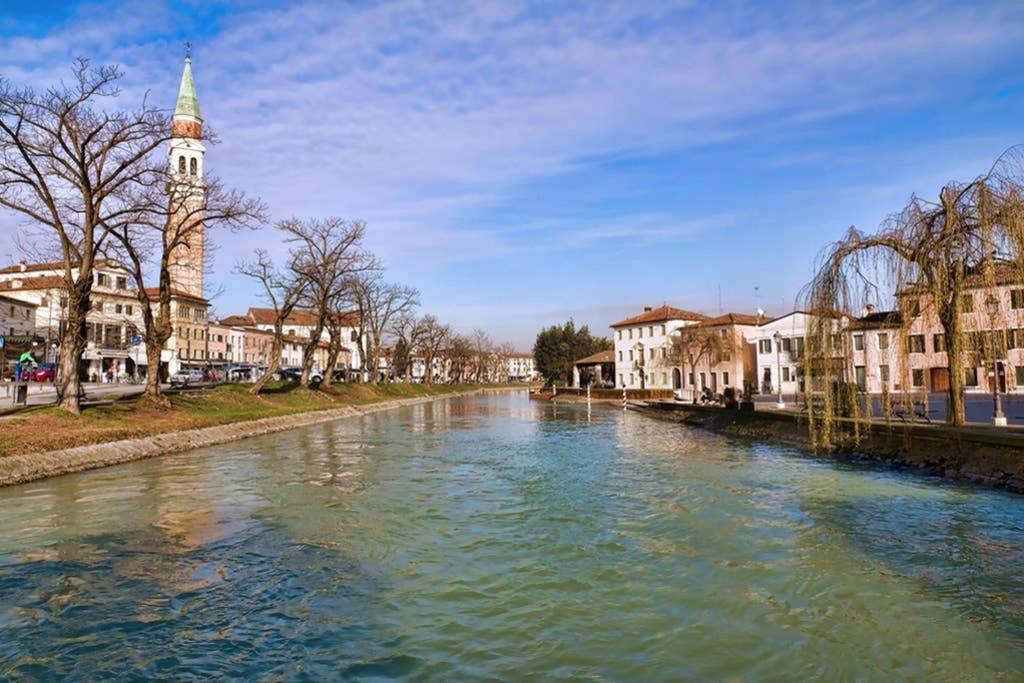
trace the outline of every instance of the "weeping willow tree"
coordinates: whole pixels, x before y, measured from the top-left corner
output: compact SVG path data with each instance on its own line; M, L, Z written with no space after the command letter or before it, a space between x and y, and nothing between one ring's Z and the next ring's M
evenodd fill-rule
M817 381L805 382L805 391L818 394L806 402L818 409L810 411L815 445L830 446L834 435L833 418L844 411L871 415L870 404L849 400L846 363L837 363L836 358L847 358L845 321L838 312L851 312L887 299L898 306L892 325L897 328L903 387L910 387L908 355L909 336L941 328L944 352L935 348L934 363L944 357L948 384L947 423L960 426L965 420L965 370L1005 356L1007 339L1005 311L1011 302L1001 300L997 286L1024 281L1024 181L1021 147L1004 152L988 173L968 183L953 182L943 187L935 201L913 196L903 210L888 217L873 235L853 228L820 254L814 277L801 293L802 304L814 316L808 332L805 372ZM910 401L910 392L904 391L900 400Z

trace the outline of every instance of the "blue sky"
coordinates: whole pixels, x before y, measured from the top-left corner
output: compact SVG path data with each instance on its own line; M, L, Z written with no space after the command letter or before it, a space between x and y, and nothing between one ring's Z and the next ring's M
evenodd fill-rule
M186 39L194 43L194 67L204 118L222 140L208 154L207 168L228 184L266 199L275 217L335 214L368 221L371 246L385 259L391 278L421 288L424 308L466 332L477 326L527 349L538 327L572 317L603 332L615 320L662 301L705 312L788 309L811 273L815 254L852 224L870 230L915 192L931 197L945 181L980 175L1003 149L1024 141L1024 2L761 2L300 2L9 2L0 4L0 73L18 83L44 85L65 74L76 55L123 66L127 102L145 92L172 107ZM217 248L215 280L225 291L213 303L220 314L239 312L256 296L249 284L230 275L232 263L275 238L266 234L210 235ZM9 238L17 223L0 214L0 260L17 259Z

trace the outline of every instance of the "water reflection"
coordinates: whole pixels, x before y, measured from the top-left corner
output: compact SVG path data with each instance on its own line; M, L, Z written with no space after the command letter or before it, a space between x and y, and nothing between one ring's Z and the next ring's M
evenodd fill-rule
M0 491L0 678L148 677L502 679L577 677L624 679L988 679L1013 676L1024 667L1023 514L1019 497L820 461L761 444L734 441L604 406L550 405L518 395L443 401Z

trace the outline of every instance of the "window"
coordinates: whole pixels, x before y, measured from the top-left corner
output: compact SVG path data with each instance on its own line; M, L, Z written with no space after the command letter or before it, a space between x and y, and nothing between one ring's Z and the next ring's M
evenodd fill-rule
M667 348L665 347L661 347L661 356L662 360L667 358Z
M97 273L97 286L109 286L109 276L104 273Z
M641 327L637 329L638 337L639 338L643 339L643 328Z
M356 330L351 331L351 341L354 342L358 341L358 335Z
M198 163L196 158L192 158L190 161L190 176L196 176L197 174Z
M790 338L783 338L781 341L781 350L788 353L792 350L792 342Z
M660 327L660 331L662 335L665 335L666 333L666 327L663 323Z
M121 304L116 304L115 307L115 313L120 314L123 312L123 308Z
M633 339L633 330L631 327L628 331L628 337L629 339Z
M688 376L688 382L690 386L693 386L695 382L694 379L694 373L689 371Z
M854 334L853 337L854 349L858 351L864 351L864 334Z
M652 348L650 349L649 350L649 358L652 360L656 359L655 358L656 349Z
M866 375L865 366L855 366L854 369L855 381L857 386L860 391L866 391Z
M120 290L127 289L127 282L126 277L122 276L116 277L116 288Z
M915 318L920 316L921 308L920 301L915 299L909 303L908 308L908 313L910 317Z
M186 172L186 163L184 155L179 156L178 165L178 171L180 175L184 175Z
M629 351L629 360L632 361L634 360L634 352L631 348Z
M706 387L706 375L703 371L699 374L700 382L700 388L702 389Z
M908 336L908 345L910 353L925 353L925 338L923 334L918 334Z
M967 368L965 371L965 385L971 387L978 386L978 381L977 368Z
M654 328L653 326L649 326L648 329L648 336L653 337L654 335Z
M889 365L885 364L879 365L879 372L880 380L884 383L888 383L890 378Z
M723 372L723 385L725 386L729 386L730 384L729 377L729 373L727 372Z
M661 383L663 384L667 384L667 373L663 371L661 374Z
M1018 366L1015 368L1016 376L1016 386L1024 386L1024 366Z
M617 336L618 340L622 340L622 331L621 329L617 331Z
M621 363L623 360L623 353L620 349L618 352L618 359Z
M771 352L771 339L763 339L759 341L759 352L767 354Z
M937 333L933 335L933 349L936 353L945 352L946 348L944 333Z
M879 350L888 350L889 344L888 333L880 332L877 336L878 342L878 346Z
M961 305L961 309L962 313L970 313L974 311L974 298L972 293L962 294Z
M790 381L791 376L789 367L782 367L782 382L786 382Z
M1008 335L1008 348L1015 349L1024 348L1024 329L1019 328L1015 329L1011 329L1007 331Z
M1010 291L1011 309L1024 309L1024 289L1015 289Z
M131 305L126 305L125 308L125 312L128 316L133 314L133 306Z
M919 388L924 386L924 370L919 368L915 369L912 369L912 375L911 379L913 388Z

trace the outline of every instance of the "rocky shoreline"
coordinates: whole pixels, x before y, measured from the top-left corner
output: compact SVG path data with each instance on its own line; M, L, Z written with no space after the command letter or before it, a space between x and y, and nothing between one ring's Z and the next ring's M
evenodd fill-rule
M810 448L807 416L793 413L745 412L684 404L651 404L634 408L647 416L711 430L732 437L788 445L816 456L851 462L868 462L940 476L951 480L974 483L1024 494L1024 434L971 428L955 429L946 426L895 422L888 424L877 422L859 424L860 438L854 439L852 420L838 420L839 444L827 450Z
M399 407L483 393L516 389L482 388L463 392L392 400L357 406L351 405L336 409L321 410L233 423L186 431L172 432L141 438L100 443L53 451L8 456L0 459L0 487L16 485L51 477L94 469L226 443L243 439L351 417L357 417Z

